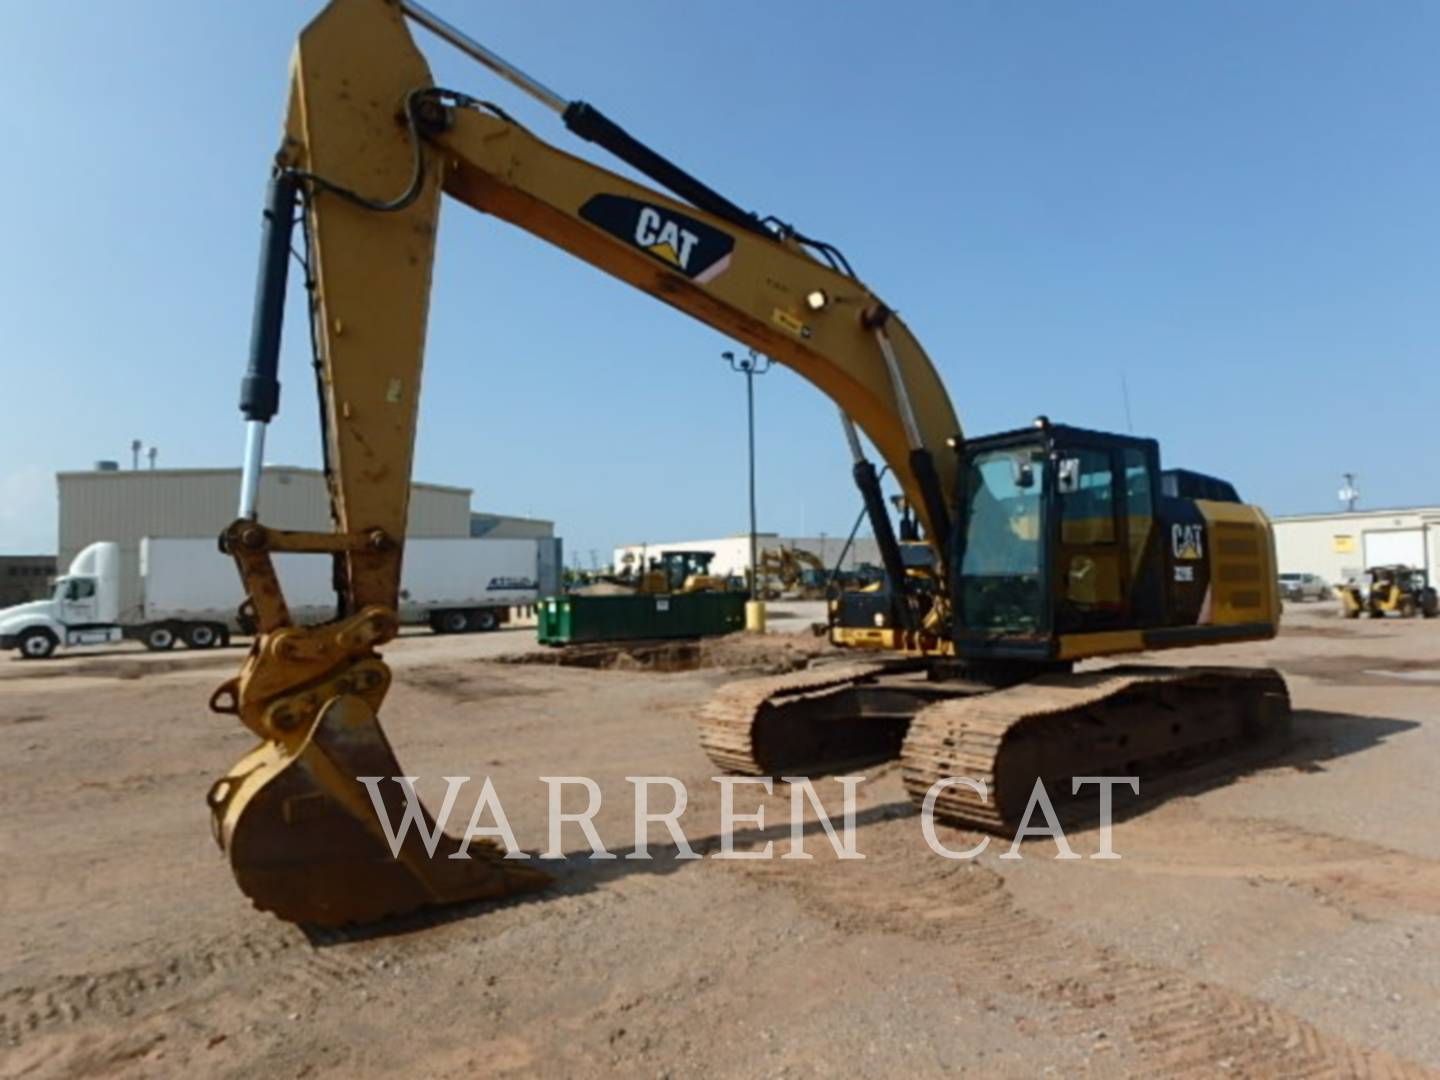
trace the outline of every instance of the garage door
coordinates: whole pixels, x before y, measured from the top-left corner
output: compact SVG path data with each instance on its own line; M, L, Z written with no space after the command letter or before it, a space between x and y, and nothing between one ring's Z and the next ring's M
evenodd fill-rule
M1422 529L1401 530L1366 531L1363 538L1364 544L1365 567L1400 564L1415 567L1425 566L1424 533Z

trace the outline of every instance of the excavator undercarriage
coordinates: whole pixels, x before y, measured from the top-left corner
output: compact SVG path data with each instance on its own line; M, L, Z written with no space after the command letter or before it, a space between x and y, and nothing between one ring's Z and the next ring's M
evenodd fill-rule
M970 679L950 671L939 680L925 663L909 659L868 664L839 664L785 676L736 682L722 689L705 707L700 718L700 740L710 759L724 771L757 776L824 775L898 758L909 797L920 806L933 785L957 777L983 783L984 798L971 785L944 786L934 804L935 819L946 824L1004 832L1016 829L1038 779L1056 799L1069 795L1075 776L1139 776L1143 782L1196 760L1283 735L1288 730L1289 698L1283 679L1272 669L1122 665L1077 674L1038 667L1032 679L1015 669L977 668Z

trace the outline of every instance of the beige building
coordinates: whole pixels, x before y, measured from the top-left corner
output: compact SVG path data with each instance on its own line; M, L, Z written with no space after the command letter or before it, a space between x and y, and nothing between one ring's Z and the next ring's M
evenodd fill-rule
M1433 581L1440 572L1440 507L1416 508L1284 516L1273 519L1279 572L1284 573L1316 573L1332 584L1360 578L1370 566L1401 564L1429 570Z
M146 536L186 538L215 537L235 519L239 495L240 469L204 469L104 470L58 473L59 500L58 563L62 571L82 548L98 540L116 541L121 547L121 611L140 603L138 568L140 540ZM321 531L330 530L329 504L323 475L319 470L267 465L262 478L259 505L265 523L278 528ZM409 535L415 537L466 537L471 535L471 489L415 482L409 506Z

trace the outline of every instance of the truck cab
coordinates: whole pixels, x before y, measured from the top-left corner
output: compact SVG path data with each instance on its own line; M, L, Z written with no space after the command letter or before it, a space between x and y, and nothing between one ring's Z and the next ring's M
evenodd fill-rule
M109 643L121 640L124 631L117 623L117 598L119 567L119 546L111 542L100 542L88 546L77 555L66 574L57 578L50 598L0 610L0 649L16 649L23 658L38 659L49 657L59 646Z

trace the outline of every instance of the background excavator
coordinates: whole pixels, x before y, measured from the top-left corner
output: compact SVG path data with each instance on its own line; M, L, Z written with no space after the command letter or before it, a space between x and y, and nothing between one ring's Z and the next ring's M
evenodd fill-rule
M802 599L817 599L824 596L830 573L818 555L802 548L781 546L765 548L760 551L759 577L759 595L765 600L776 600L787 594Z
M448 835L428 855L414 829L395 858L361 778L403 775L376 717L391 676L377 649L394 636L428 298L441 194L523 229L792 368L835 401L889 586L866 616L892 650L863 662L728 685L700 716L700 742L719 767L752 774L798 774L899 757L906 784L918 800L937 780L962 775L983 783L945 789L935 807L940 820L997 829L1014 823L1036 781L1121 772L1146 776L1186 753L1217 750L1277 729L1288 716L1288 693L1276 672L1251 669L1116 667L1074 674L1076 660L1135 651L1270 638L1278 626L1275 564L1268 520L1221 482L1192 473L1162 473L1156 442L1048 422L984 438L964 438L940 377L907 327L857 279L840 250L776 218L751 215L649 148L588 104L565 99L410 0L333 0L299 36L284 136L268 191L251 353L240 397L247 430L239 516L220 538L240 571L258 634L241 672L212 695L212 710L237 716L260 740L208 793L217 837L245 894L282 918L321 925L366 921L428 904L504 895L545 885L545 874L474 844L467 859ZM262 525L256 507L266 426L279 407L278 355L293 228L302 230L334 532L285 532ZM434 85L406 21L424 26L554 110L570 131L624 160L668 195L554 149L489 102ZM334 559L339 614L324 625L293 624L271 561L275 552L307 552ZM894 476L933 555L925 589L913 587L862 431ZM392 822L407 810L400 784L379 784Z

